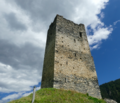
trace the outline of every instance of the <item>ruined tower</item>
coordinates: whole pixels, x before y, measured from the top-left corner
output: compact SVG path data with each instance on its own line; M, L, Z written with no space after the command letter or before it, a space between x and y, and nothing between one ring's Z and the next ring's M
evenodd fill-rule
M91 54L87 38L85 28L83 24L76 24L71 21L66 19L61 16L57 15L54 20L51 24L48 31L47 38L46 48L45 53L43 69L42 80L41 88L58 88L56 89L62 88L68 90L73 90L78 92L87 93L91 96L98 98L101 98L100 90L99 88L97 76L94 64L93 58L91 55Z

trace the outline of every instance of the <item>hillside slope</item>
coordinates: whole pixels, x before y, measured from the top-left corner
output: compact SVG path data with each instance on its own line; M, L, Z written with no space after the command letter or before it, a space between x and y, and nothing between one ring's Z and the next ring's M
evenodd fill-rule
M36 91L35 95L35 99L34 103L106 103L104 100L98 99L88 96L88 94L76 93L78 92L73 91L69 91L60 89L48 88L43 88L45 89L41 89L37 91ZM32 99L32 95L34 94L30 94L29 96L23 97L17 100L14 100L8 103L31 103Z
M119 103L120 103L120 79L117 79L117 80L106 83L102 85L100 85L100 87L102 98L107 98L112 99Z

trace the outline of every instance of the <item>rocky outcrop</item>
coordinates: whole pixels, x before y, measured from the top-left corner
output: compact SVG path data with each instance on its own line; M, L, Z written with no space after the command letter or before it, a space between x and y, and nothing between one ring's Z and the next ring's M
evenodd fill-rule
M108 103L118 103L114 100L105 98L104 100Z

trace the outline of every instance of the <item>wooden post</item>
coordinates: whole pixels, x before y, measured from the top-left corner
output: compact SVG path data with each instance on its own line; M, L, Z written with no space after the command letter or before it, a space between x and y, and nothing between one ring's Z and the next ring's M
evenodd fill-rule
M33 89L33 94L32 103L34 103L35 95L35 85Z

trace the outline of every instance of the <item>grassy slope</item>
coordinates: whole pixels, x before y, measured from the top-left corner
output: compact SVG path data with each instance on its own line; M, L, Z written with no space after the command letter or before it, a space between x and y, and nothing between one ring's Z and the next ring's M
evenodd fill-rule
M69 91L60 89L48 88L43 88L45 89L41 89L37 91L36 91L35 95L35 99L34 103L107 103L103 100L100 100L99 98L99 100L95 98L91 97L86 94L78 93L74 91ZM23 97L17 100L14 100L8 103L31 103L32 99L32 95L34 94L30 94L29 96Z

